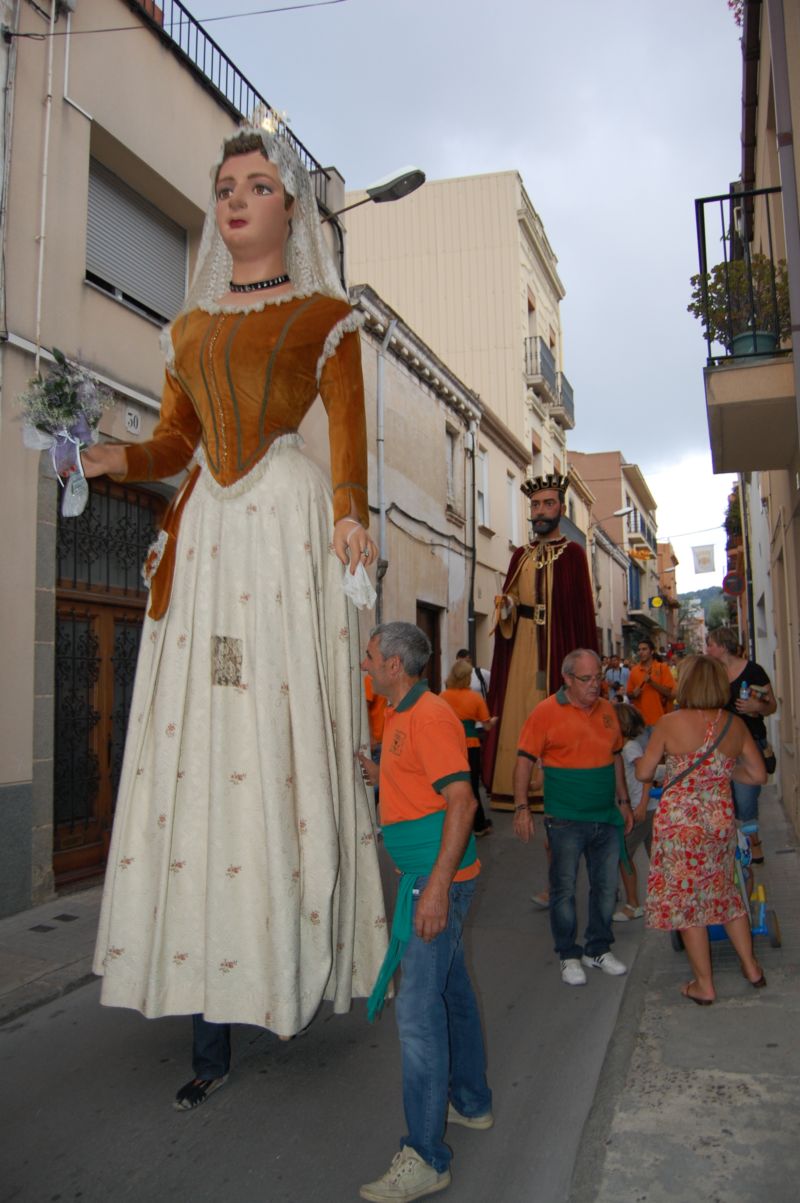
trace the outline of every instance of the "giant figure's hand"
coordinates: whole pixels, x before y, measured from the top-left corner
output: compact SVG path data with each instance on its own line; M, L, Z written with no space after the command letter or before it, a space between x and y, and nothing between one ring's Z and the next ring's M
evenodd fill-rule
M106 474L125 474L127 467L127 460L124 444L100 443L87 448L81 451L81 460L86 478L91 478Z
M354 575L360 562L367 568L374 562L378 554L378 549L363 526L354 519L345 517L334 525L333 544L335 553L344 566L349 564L350 573Z
M367 783L373 786L377 786L379 782L379 766L373 762L371 758L366 756L361 749L357 754L357 758L364 778Z

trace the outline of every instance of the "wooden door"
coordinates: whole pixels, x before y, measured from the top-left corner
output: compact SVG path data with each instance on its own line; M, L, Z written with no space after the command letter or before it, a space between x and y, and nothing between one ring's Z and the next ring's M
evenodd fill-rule
M165 503L159 495L102 480L93 482L89 507L79 519L59 519L57 544L58 570L56 617L54 771L54 873L58 884L101 872L106 862L147 595L139 572Z
M432 655L422 672L421 677L427 678L430 690L438 694L441 690L441 671L440 608L426 603L417 602L416 611L416 624L427 635L432 647Z

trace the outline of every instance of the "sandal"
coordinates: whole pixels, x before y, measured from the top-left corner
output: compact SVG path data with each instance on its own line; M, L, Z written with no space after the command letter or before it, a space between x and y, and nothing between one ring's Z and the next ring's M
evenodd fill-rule
M751 853L751 863L760 865L764 863L764 858L762 844L759 838L751 836L749 838Z
M178 1111L186 1111L194 1109L204 1103L212 1093L222 1087L227 1080L227 1075L209 1080L193 1079L180 1088L175 1097L173 1104L173 1108Z
M711 1006L715 1000L697 997L695 994L691 993L691 987L697 985L696 979L692 979L681 988L681 995L685 998L700 1006Z
M754 988L764 988L768 984L762 968L759 979L754 980L749 978L743 966L741 971L747 982Z

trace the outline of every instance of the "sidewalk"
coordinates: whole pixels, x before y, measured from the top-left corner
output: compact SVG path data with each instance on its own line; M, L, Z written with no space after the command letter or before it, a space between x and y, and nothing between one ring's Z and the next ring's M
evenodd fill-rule
M685 955L674 952L666 933L646 932L634 965L582 1140L569 1198L570 1203L668 1203L685 1203L697 1199L742 1203L763 1199L773 1203L795 1203L800 1193L800 1147L796 1129L800 1099L800 849L772 786L761 792L761 829L766 864L754 867L780 922L783 947L772 949L767 937L756 937L756 950L769 984L756 992L742 978L735 954L727 941L712 944L718 1002L708 1009L691 1005L679 995L679 986L690 977Z
M72 893L43 905L0 920L0 1023L5 1023L92 980L91 968L103 886L98 885L81 892Z

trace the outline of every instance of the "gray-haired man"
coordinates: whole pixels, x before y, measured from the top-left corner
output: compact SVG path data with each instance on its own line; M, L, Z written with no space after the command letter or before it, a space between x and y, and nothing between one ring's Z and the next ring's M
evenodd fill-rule
M464 960L461 930L475 890L479 868L471 829L476 803L472 793L463 725L445 701L430 693L421 673L432 652L425 634L412 624L396 622L374 628L362 666L371 675L375 690L388 698L380 770L364 754L359 757L364 775L374 783L380 774L380 805L384 844L401 873L390 950L369 1002L370 1018L380 1008L393 971L400 964L403 972L395 1006L402 1050L404 1107L408 1132L386 1175L360 1188L361 1197L379 1203L401 1203L436 1193L449 1185L451 1152L443 1140L446 1122L481 1130L492 1126L491 1093L486 1083L484 1047L477 1005Z
M515 801L514 830L519 839L527 843L535 831L528 803L528 785L537 759L543 764L545 825L550 849L550 922L563 982L574 987L587 982L583 966L597 968L609 975L625 974L627 967L610 952L622 832L631 830L633 819L621 759L622 737L615 706L600 697L602 679L601 660L593 650L577 649L565 656L562 666L563 687L539 704L530 714L520 734L514 777ZM580 857L586 858L590 886L589 911L584 947L578 944L575 890Z

